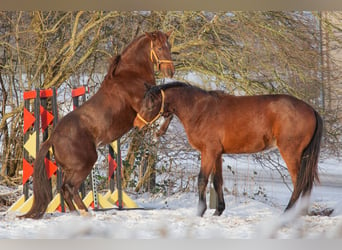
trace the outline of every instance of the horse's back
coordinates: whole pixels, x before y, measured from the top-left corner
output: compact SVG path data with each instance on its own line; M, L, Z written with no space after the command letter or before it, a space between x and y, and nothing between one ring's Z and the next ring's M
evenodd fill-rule
M316 124L315 110L311 106L305 102L292 96L286 95L274 95L273 97L274 101L270 102L268 109L273 116L274 121L273 122L275 127L276 125L280 129L285 129L290 134L309 132L311 131L313 135ZM274 130L277 128L273 128Z
M216 119L217 124L221 124L217 131L221 133L222 143L227 153L255 153L275 147L280 139L282 140L301 137L307 141L313 135L316 124L314 110L306 103L298 99L288 95L261 95L259 96L227 96L225 101L222 102L222 111L227 115L222 115L223 119Z
M274 136L277 140L277 146L281 148L291 149L295 150L296 148L302 150L309 144L312 139L314 135L317 124L316 118L315 111L310 105L303 101L291 96L285 96L278 97L280 98L269 107L275 115L272 128Z
M227 96L225 105L227 109L228 114L232 113L236 116L238 115L244 120L248 119L252 121L257 121L262 123L266 122L270 125L276 121L283 121L288 119L305 120L312 118L314 118L314 109L309 105L305 102L292 96L283 94L281 95L267 95L245 96Z

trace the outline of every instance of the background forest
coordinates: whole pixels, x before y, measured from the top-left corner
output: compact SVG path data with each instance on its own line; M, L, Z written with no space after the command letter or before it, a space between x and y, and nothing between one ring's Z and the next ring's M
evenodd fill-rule
M86 84L90 89L89 97L98 89L106 73L110 58L119 53L137 36L146 31L159 30L165 31L174 30L170 39L172 47L172 57L175 63L176 71L174 79L186 81L206 89L220 89L232 94L241 95L287 93L304 100L312 105L323 117L325 124L324 140L322 151L324 156L339 156L341 151L342 113L342 87L341 74L342 44L341 35L342 12L242 12L168 11L106 12L94 11L64 12L48 11L17 12L0 12L0 163L0 183L8 185L20 184L21 178L23 147L23 91L38 88L46 89L56 87L60 95L66 95L59 108L60 117L71 111L66 108L71 101L69 92L71 88ZM133 186L137 192L150 174L155 174L157 154L164 154L165 165L158 172L171 171L174 157L184 157L180 152L193 151L186 143L186 138L170 133L161 143L149 141L150 135L143 135L133 130L122 139L123 147L127 149L124 161L125 169L125 186ZM151 170L144 178L137 168L144 164ZM105 168L107 164L104 160L101 164ZM181 140L180 144L175 143L176 139ZM132 175L139 175L138 180ZM165 81L160 78L159 83Z

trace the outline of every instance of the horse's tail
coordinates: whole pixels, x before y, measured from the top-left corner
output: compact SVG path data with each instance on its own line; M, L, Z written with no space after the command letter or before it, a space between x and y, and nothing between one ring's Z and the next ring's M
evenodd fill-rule
M52 197L52 192L50 182L49 182L45 166L45 158L51 145L52 145L51 138L50 138L43 143L42 144L34 163L33 182L33 204L30 210L25 214L19 217L37 219L41 218L44 214Z
M318 161L320 150L320 146L323 133L323 121L320 115L315 111L314 111L316 119L316 128L314 133L309 144L304 150L302 154L301 160L301 164L292 196L290 201L285 211L292 207L295 202L301 195L303 196L310 195L313 185L315 181L319 183L318 168Z

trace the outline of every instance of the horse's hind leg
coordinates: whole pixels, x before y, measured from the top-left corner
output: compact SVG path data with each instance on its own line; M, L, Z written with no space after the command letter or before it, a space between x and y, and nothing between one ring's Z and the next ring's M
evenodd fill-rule
M216 210L214 214L215 215L220 216L224 210L225 208L225 203L223 193L222 184L223 186L222 167L222 159L221 155L219 155L216 160L215 168L213 170L214 177L213 180L214 187L216 192L218 196L218 202Z
M71 213L72 212L76 210L76 208L73 203L73 194L71 189L67 183L63 183L62 187L61 188L61 193Z
M87 212L88 210L84 203L83 202L79 194L79 190L80 184L78 184L74 185L71 178L71 180L68 180L68 182L64 183L61 189L63 197L69 208L70 212L72 212L76 210L76 208L73 202L74 199L76 205L77 205L78 210L83 210Z
M285 160L287 167L291 176L292 181L293 185L293 191L291 197L285 210L286 211L292 207L298 199L300 195L296 187L296 183L299 169L301 163L296 160Z
M281 147L279 149L280 153L287 166L288 170L290 174L293 186L293 191L291 197L285 210L286 211L293 207L293 206L300 196L301 195L301 191L297 189L297 179L300 167L301 159L301 155L298 151L300 150L295 150L293 149L298 149L300 147L297 145L291 145L293 146Z
M86 212L88 212L88 210L81 198L79 192L79 190L80 184L78 184L73 187L73 194L74 200L79 210L82 211L82 210Z
M75 204L78 210L82 210L86 211L88 210L81 198L79 192L79 188L91 171L92 168L97 159L97 154L96 149L94 145L91 141L83 140L82 147L79 145L73 145L72 149L73 151L68 153L67 158L60 158L59 162L64 161L62 193L65 199L70 211L76 210ZM74 205L73 200L75 203Z
M69 181L71 189L70 192L72 193L74 201L77 206L77 207L82 215L82 211L87 212L88 212L88 208L85 205L80 196L79 189L83 181L84 181L91 171L94 162L95 157L92 161L87 161L87 162L83 164L81 168L76 168L80 170L78 172L73 174Z

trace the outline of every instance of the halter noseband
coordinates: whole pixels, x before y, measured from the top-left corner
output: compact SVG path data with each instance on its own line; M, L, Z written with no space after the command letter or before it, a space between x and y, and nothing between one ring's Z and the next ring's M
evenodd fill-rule
M158 56L157 55L154 50L153 46L153 42L151 40L151 48L150 57L152 62L154 62L154 59L157 65L157 69L160 70L160 66L162 63L166 63L171 64L173 63L172 60L159 60Z
M165 95L163 90L160 90L162 98L162 101L160 110L158 114L149 122L144 119L138 112L137 114L137 118L141 120L145 125L149 125L153 123L158 119L160 118L160 117L164 112L164 107Z

